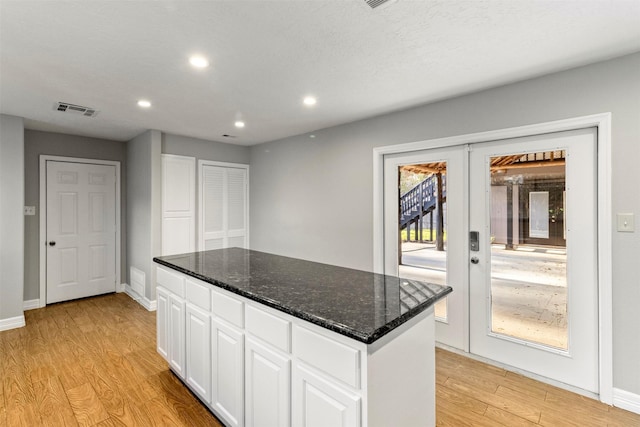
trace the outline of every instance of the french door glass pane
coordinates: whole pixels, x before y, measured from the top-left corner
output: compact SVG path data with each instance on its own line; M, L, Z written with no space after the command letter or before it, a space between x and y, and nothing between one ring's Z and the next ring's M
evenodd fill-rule
M490 194L491 208L491 327L493 333L565 350L568 348L567 294L567 269L565 219L565 151L551 151L504 156L492 157L490 166L491 186Z
M399 211L400 244L399 271L401 277L443 285L447 285L447 258L446 249L447 245L446 216L446 161L426 164L407 165L399 167L400 200ZM436 303L434 308L436 320L447 321L447 298Z

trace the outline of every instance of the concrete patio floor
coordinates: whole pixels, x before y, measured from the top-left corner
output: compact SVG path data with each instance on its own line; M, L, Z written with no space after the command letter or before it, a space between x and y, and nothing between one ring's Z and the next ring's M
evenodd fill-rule
M493 332L563 349L567 349L567 299L566 276L566 253L565 248L533 246L521 246L516 250L506 250L503 245L492 245L492 328ZM407 242L402 245L403 255L403 263L400 267L400 276L445 285L446 267L446 252L436 252L434 245L426 243ZM446 302L440 301L435 308L436 317L446 318ZM455 292L456 284L450 284Z

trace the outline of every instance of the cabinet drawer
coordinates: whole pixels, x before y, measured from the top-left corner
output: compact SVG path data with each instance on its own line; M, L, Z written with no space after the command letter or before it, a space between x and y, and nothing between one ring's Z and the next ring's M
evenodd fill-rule
M252 306L248 305L246 308L246 330L255 336L260 338L275 347L288 353L290 352L290 342L291 326L290 322L283 319L277 316Z
M206 284L189 279L186 279L186 296L187 302L192 304L208 312L211 311L211 306L210 289L211 287Z
M293 337L293 353L301 360L317 368L339 380L356 388L360 388L360 351L356 349L302 327L295 326Z
M157 276L156 278L158 285L162 286L174 294L181 298L185 298L184 284L184 280L182 275L175 273L163 268L159 267L157 269Z
M244 328L244 305L242 301L212 289L211 291L212 297L211 299L212 303L212 312L217 316L240 328Z

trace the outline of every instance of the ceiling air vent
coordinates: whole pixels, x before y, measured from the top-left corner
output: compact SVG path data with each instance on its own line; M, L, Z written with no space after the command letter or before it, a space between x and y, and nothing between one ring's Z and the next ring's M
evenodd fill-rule
M392 3L398 0L365 0L365 3L371 7L373 9L374 9L383 5L387 3Z
M89 117L95 117L98 112L96 109L72 104L63 102L58 102L54 107L57 111L78 114Z

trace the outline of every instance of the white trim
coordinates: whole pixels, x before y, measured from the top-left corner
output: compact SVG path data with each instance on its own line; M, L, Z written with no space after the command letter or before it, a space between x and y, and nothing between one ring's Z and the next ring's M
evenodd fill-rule
M27 300L23 301L23 311L27 311L29 310L41 308L40 303L40 299L33 299L31 300Z
M116 291L116 293L120 293L125 292L125 289L127 285L126 283L121 283L117 286Z
M26 324L24 315L20 315L12 318L0 319L0 331L2 331L24 327Z
M630 411L640 415L640 395L616 388L613 388L613 406Z
M133 290L129 285L125 283L124 286L124 292L135 301L137 302L147 310L150 311L157 311L157 300L150 300L147 298L140 295Z
M197 247L197 251L204 251L204 194L203 195L204 187L202 177L202 170L203 166L213 166L229 168L236 168L245 169L247 174L246 191L246 216L245 220L246 234L247 250L250 246L250 169L250 165L244 164L224 162L205 160L199 159L197 167L198 195L197 200Z
M613 331L612 312L613 308L612 297L612 230L611 167L611 113L602 113L593 115L504 129L402 144L373 148L373 226L373 270L378 273L384 272L384 156L388 155L428 149L478 143L593 127L597 127L598 167L598 279L599 329L599 398L603 403L613 404Z
M63 156L39 155L39 194L40 198L39 229L40 263L39 267L40 273L40 293L39 295L40 307L46 307L46 220L47 216L46 209L46 161L53 161L106 165L115 166L116 172L115 192L116 214L116 226L115 247L116 251L115 260L115 278L116 282L114 290L117 291L118 287L117 284L121 277L121 165L119 161L114 161L68 157Z

